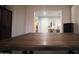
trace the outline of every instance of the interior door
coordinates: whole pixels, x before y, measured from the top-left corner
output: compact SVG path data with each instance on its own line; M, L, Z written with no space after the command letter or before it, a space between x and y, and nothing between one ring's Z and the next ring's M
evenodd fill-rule
M1 38L1 7L0 9L0 40Z
M11 36L11 30L12 18L12 12L6 9L3 9L2 12L2 37L3 39L8 38L12 37Z

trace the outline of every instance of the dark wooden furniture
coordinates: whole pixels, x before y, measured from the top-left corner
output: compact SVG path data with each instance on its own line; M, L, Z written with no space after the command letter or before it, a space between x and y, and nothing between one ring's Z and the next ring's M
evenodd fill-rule
M11 33L12 23L12 12L9 10L5 8L0 6L0 40L3 39L10 38L11 37Z
M66 33L73 33L74 29L74 24L72 23L64 23L63 28L63 32Z
M7 51L16 50L23 50L21 51L32 50L30 51L35 50L79 50L79 35L78 34L68 33L29 33L24 35L23 35L8 39L4 40L0 40L0 51L2 51L9 50Z

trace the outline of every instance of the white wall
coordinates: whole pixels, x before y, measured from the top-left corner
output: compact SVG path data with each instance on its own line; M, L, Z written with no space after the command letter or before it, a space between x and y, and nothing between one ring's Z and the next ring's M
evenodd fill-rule
M74 26L74 33L75 33L79 34L79 6L77 5L73 6L72 7L72 12L71 10L72 14L72 21L75 25Z
M7 6L6 8L10 9L12 12L12 37L20 35L25 34L25 16L26 18L25 11L25 6Z

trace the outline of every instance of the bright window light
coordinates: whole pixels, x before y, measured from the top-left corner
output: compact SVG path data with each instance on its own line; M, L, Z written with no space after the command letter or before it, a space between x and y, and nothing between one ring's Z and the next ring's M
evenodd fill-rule
M44 33L48 32L48 19L47 18L43 18L41 22L41 32L45 32Z

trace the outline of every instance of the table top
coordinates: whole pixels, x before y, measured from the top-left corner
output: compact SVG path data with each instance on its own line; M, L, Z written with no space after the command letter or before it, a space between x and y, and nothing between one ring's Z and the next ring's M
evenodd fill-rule
M8 49L21 50L27 49L34 50L32 49L36 50L34 49L38 50L36 49L41 50L41 49L44 50L42 49L46 50L44 49L49 50L63 49L79 49L79 35L78 34L68 33L30 33L26 34L15 37L4 40L0 40L0 49L3 48Z

